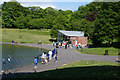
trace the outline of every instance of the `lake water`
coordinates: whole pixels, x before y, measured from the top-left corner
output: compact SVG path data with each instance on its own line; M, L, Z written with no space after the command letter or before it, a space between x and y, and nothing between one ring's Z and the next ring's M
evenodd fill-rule
M40 55L45 51L47 52L47 50L42 49L33 47L23 46L17 45L7 44L0 44L1 45L2 45L2 68L3 70L7 70L20 67L27 65L29 65L33 63L34 61L34 57ZM40 63L40 60L39 61Z

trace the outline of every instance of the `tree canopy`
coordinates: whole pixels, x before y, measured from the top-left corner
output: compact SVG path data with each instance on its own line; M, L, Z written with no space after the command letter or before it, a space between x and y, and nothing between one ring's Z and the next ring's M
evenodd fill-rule
M117 42L119 38L120 27L119 23L120 25L120 2L92 2L88 4L85 6L80 6L77 11L71 12L73 11L68 10L64 11L60 9L58 10L54 9L50 7L43 9L39 7L24 7L19 3L15 0L14 0L10 2L4 2L2 5L2 27L5 28L18 28L22 29L26 28L31 29L51 29L50 32L50 34L52 38L56 38L57 36L57 30L63 30L80 31L84 31L86 36L95 44L101 44L104 42L110 43L111 42Z

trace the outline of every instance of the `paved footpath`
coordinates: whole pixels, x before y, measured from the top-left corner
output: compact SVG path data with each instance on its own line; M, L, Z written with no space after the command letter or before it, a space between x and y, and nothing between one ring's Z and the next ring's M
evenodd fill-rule
M48 64L46 65L39 63L38 64L38 68L35 70L38 72L40 72L48 70L57 68L69 63L76 62L74 61L86 60L90 60L105 61L112 62L116 62L116 58L119 56L111 56L99 55L95 55L85 54L78 52L77 52L75 48L70 48L66 49L62 48L58 48L58 62L54 62L54 58L53 57L52 61L48 62ZM33 67L35 67L31 64L32 65L23 66L23 67L11 70L8 71L11 72L16 70L16 73L24 73L31 72L29 73L34 72ZM53 49L55 48L51 45L47 44L40 45L34 44L15 44L18 45L23 45L37 47L44 48L50 50L48 49Z

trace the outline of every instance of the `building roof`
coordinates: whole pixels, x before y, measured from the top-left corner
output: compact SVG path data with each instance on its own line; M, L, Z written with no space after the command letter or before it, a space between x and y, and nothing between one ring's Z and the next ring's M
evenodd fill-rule
M57 31L67 36L75 36L84 37L84 32L82 31L67 31L63 30L59 30Z

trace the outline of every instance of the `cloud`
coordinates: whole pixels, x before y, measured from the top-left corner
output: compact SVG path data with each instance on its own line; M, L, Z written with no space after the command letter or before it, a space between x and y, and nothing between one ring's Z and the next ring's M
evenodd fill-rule
M26 1L22 0L16 0L19 2L90 2L95 0L24 0Z
M93 2L91 1L100 2L98 1L102 2L100 1L105 2L119 2L119 0L24 0L26 1L22 0L16 0L19 2ZM5 0L7 1L9 0Z
M16 0L16 1L21 3L22 2L92 2L94 0ZM10 0L0 0L0 4L3 4L1 3L12 1ZM53 5L53 7L54 7L54 6Z
M54 0L17 0L15 1L22 2L52 2ZM12 0L10 0L0 0L0 2L8 2Z
M56 8L56 6L52 4L48 3L50 4L46 3L38 3L40 4L32 3L21 3L22 6L27 7L34 7L32 6L37 7L39 7L44 9L48 7Z
M36 6L44 9L48 7L56 8L56 6L55 5L47 4L44 4L40 5L33 5L31 6Z
M48 7L56 8L56 6L55 5L47 4L44 4L40 5L32 5L35 6L39 6L44 9Z
M17 0L15 1L22 2L90 2L95 0ZM3 1L7 2L12 0L0 0L0 2L5 2Z
M119 2L119 0L17 0L15 1L22 2L88 2L97 1L110 2ZM4 1L7 2L12 0L0 0L0 3L3 3Z

